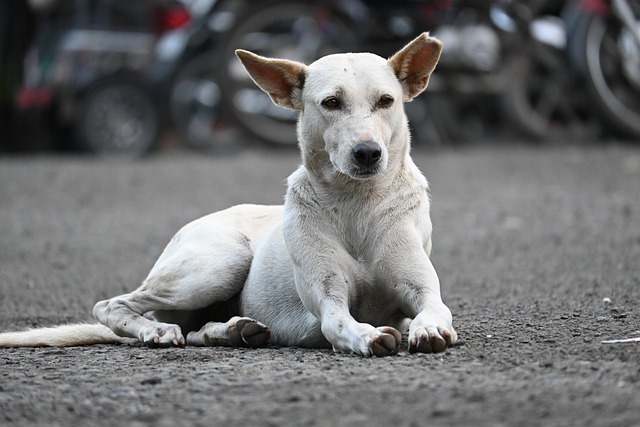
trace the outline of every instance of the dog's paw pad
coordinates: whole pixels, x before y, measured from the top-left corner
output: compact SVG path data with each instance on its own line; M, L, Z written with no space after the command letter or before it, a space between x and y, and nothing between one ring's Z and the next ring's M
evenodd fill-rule
M239 347L248 347L255 348L264 344L271 336L270 330L263 324L255 320L247 318L239 318L229 329L229 340L231 345Z

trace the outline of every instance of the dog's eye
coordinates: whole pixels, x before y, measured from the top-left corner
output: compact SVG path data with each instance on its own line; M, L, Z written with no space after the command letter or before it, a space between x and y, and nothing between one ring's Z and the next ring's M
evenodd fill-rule
M378 107L381 108L386 108L390 107L393 103L394 101L393 97L392 97L388 95L384 95L379 99L378 103Z
M322 106L328 109L334 110L342 108L341 107L341 102L338 98L334 97L329 97L325 99L324 99L321 104Z

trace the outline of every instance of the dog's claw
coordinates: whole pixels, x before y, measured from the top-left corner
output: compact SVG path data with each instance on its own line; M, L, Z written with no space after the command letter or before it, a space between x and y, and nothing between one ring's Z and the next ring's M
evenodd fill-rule
M409 353L436 353L444 351L448 346L452 345L453 338L450 332L445 330L430 333L425 329L424 331L409 341Z

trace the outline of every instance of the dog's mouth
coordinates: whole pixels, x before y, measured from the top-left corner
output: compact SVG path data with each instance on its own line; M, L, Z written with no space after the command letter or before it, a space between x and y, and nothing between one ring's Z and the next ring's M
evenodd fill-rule
M367 179L372 177L376 175L381 171L381 167L377 166L363 168L361 167L355 168L350 171L349 176L355 179Z

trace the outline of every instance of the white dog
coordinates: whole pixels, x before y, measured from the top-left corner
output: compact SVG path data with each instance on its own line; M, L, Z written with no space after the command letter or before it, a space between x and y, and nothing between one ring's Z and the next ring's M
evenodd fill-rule
M185 226L172 239L141 286L134 292L96 303L93 314L101 324L71 325L0 334L0 347L53 345L62 346L131 341L131 337L152 346L215 345L256 347L266 343L289 346L322 347L369 356L383 356L397 353L402 340L400 330L407 331L410 352L440 352L457 340L450 311L441 300L439 280L429 258L432 228L427 182L409 156L410 136L403 104L424 91L441 52L441 43L423 33L388 60L366 53L328 55L307 66L293 61L266 58L238 49L237 55L257 85L269 94L275 104L300 111L298 134L303 163L290 177L284 206L241 205L201 218Z

